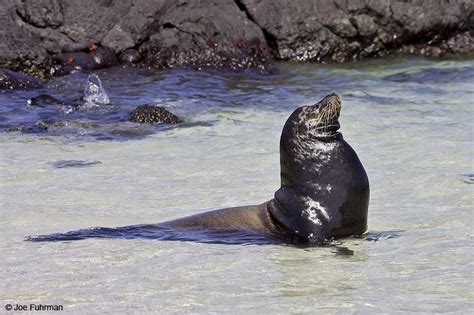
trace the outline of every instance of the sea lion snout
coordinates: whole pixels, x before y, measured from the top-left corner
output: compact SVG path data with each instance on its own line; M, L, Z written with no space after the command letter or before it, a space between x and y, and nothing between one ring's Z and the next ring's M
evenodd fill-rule
M338 95L333 93L326 96L319 102L314 105L308 107L309 111L307 116L308 122L307 121L308 130L311 130L317 134L321 133L334 132L338 130L340 126L338 121L340 113L342 106L342 102Z
M317 109L314 113L316 117L315 118L323 117L332 118L338 118L342 107L342 102L339 96L334 93L331 93L323 98L323 99L316 104L311 107Z
M342 102L340 98L337 94L333 93L331 93L324 97L318 104L320 104L320 107L324 107L328 106L333 107L331 106L337 107L341 107Z

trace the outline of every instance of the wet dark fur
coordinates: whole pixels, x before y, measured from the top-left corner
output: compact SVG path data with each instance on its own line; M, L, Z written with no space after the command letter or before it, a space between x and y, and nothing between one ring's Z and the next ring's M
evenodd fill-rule
M275 198L261 205L218 210L164 223L163 225L179 228L185 228L193 226L246 229L266 234L286 240L293 240L321 242L333 237L360 235L366 232L369 197L369 184L367 175L357 155L347 142L343 140L342 134L337 131L340 126L338 120L341 108L341 101L337 95L331 94L315 105L301 107L295 110L288 119L283 129L280 144L281 174L281 187L275 194Z

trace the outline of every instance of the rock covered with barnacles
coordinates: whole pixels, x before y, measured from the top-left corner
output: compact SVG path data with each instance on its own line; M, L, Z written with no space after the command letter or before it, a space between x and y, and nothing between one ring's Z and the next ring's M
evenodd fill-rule
M139 123L154 124L177 124L183 122L180 118L175 115L161 106L147 104L139 106L133 110L130 116L130 121Z

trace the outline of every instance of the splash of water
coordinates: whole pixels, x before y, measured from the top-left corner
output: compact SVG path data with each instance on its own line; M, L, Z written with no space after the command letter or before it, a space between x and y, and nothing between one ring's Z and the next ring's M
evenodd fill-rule
M102 82L96 74L92 74L88 76L84 90L84 94L83 99L87 102L83 105L86 107L97 107L100 105L106 105L110 103L109 98L105 90L102 85Z

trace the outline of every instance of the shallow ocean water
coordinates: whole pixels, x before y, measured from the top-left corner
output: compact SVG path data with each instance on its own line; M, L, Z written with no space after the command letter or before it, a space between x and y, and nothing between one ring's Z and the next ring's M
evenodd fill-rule
M473 243L474 173L474 63L473 59L440 61L396 58L333 66L281 63L276 74L197 72L178 70L153 72L117 69L98 72L112 105L69 113L66 108L55 106L36 108L26 106L26 99L36 95L39 91L11 91L0 94L0 128L5 131L13 126L32 126L40 119L48 124L47 132L0 132L0 302L4 304L62 304L65 311L75 313L316 313L364 313L445 312L470 313L474 311ZM90 239L70 242L36 243L23 241L27 236L63 232L97 226L111 227L158 222L211 209L260 203L271 198L279 185L279 136L285 120L297 106L315 103L332 91L342 97L341 132L358 154L368 174L371 186L369 217L369 236L365 239L344 239L331 246L303 248L279 244L246 244L236 245L139 239ZM149 102L163 105L187 121L183 126L148 127L126 122L127 115L134 107ZM57 98L80 98L86 74L75 74L50 81L47 90Z

